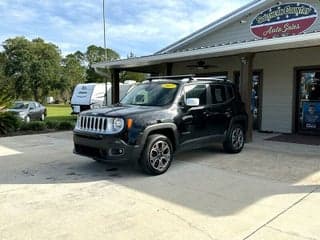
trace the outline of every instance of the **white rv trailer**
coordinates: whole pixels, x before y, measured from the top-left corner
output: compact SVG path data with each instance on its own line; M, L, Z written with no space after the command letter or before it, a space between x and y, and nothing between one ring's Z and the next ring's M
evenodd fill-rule
M99 108L105 105L110 105L112 101L111 98L112 93L111 88L112 88L111 83L107 83L107 104L105 104L105 97L106 87L105 83L90 83L86 84L78 84L75 88L72 95L71 102L72 114L77 114L83 111L95 108ZM126 94L137 82L130 80L124 83L120 83L120 99L122 99Z

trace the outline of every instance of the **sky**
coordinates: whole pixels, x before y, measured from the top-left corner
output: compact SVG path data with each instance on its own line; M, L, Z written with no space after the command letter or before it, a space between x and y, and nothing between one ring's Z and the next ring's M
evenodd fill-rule
M173 43L225 15L250 2L250 0L121 0L105 0L107 43L107 47L117 51L123 59L131 52L138 56L149 55ZM103 46L102 0L0 0L0 42L16 36L24 36L29 39L41 37L46 41L55 44L61 49L63 56L78 50L84 52L89 45Z

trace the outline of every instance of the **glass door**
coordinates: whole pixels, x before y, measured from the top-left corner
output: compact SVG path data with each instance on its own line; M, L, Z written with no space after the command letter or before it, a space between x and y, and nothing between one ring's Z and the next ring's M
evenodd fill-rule
M312 70L303 70L298 72L297 77L297 102L296 111L297 115L296 118L297 122L298 132L312 133L319 134L320 132L320 69L316 69Z

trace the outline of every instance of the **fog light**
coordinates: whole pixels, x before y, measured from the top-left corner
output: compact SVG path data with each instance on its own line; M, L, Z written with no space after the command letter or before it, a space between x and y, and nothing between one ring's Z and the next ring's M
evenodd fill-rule
M112 156L123 155L124 153L124 149L120 148L121 149L112 149L111 148L110 153Z

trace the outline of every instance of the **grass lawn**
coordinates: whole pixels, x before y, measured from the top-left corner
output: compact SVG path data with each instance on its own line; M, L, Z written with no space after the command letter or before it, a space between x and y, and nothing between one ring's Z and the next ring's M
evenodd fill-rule
M51 104L46 106L47 110L47 118L45 119L52 121L74 121L76 120L76 116L75 115L71 115L71 110L72 112L70 105L55 104Z

